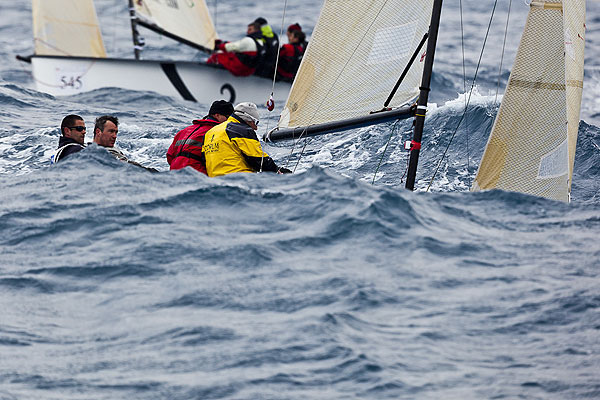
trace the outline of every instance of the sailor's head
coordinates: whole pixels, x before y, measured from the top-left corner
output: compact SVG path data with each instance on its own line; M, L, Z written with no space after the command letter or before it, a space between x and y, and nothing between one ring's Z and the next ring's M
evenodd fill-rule
M298 31L302 31L302 30L301 26L297 23L295 23L290 25L289 25L287 29L287 32Z
M117 118L113 116L106 115L99 117L95 120L94 135L94 142L100 146L113 148L118 134L118 125L119 123Z
M220 123L226 121L231 114L233 113L234 109L233 105L229 102L224 100L218 100L213 102L211 106L209 111L209 115L215 119Z
M243 102L236 105L234 109L234 113L241 119L243 120L251 127L255 130L257 129L260 119L260 115L258 111L257 107L254 103L248 102Z
M71 114L64 117L61 123L61 132L64 137L70 138L76 141L77 143L84 144L84 139L86 132L86 127L83 118L78 115Z
M247 34L250 35L257 32L261 32L261 26L260 24L256 22L251 22L253 23L248 24L247 29Z
M258 17L253 22L258 24L260 26L267 25L268 23L268 21L263 17Z

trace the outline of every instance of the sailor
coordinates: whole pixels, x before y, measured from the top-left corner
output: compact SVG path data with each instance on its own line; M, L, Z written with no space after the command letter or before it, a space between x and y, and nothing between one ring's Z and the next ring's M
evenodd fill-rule
M296 23L289 26L287 31L288 43L283 45L280 50L280 55L277 72L279 77L289 79L293 79L295 76L298 70L307 45L305 33L301 29L300 24Z
M233 112L233 106L230 102L223 100L216 100L210 107L208 115L202 119L193 121L191 125L178 132L167 152L166 156L171 170L176 170L189 166L207 175L202 148L206 132L215 126L225 121Z
M83 118L78 115L71 114L64 117L61 123L61 131L62 135L60 137L57 152L52 156L51 163L57 163L70 155L80 151L85 147L84 142L86 131L86 127Z
M103 147L116 158L121 161L129 163L145 169L151 172L159 172L156 169L144 166L134 161L128 159L128 157L121 151L114 147L118 134L118 128L119 122L117 117L106 115L96 118L95 122L93 143Z
M255 74L261 76L272 78L277 60L277 54L279 50L279 37L272 29L265 18L259 16L253 23L259 25L262 39L265 44L265 55L257 67Z
M205 156L208 176L213 177L239 172L258 172L267 171L281 173L292 173L287 169L278 167L269 155L264 153L255 131L256 131L260 117L255 103L243 102L235 106L233 114L224 122L209 130L206 134L203 149Z
M217 39L215 42L215 53L212 54L207 61L208 64L219 64L223 66L235 76L248 76L255 73L257 66L262 63L265 57L266 52L265 42L262 36L260 24L254 22L247 25L247 35L243 39L233 42L224 42Z

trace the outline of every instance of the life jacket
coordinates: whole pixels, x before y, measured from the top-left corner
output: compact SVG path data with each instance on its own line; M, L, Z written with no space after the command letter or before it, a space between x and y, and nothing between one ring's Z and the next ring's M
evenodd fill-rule
M263 64L266 57L266 47L265 42L260 32L256 32L247 36L254 40L257 49L256 53L250 52L245 52L235 53L240 61L247 67L254 69Z
M220 123L212 117L208 116L201 120L194 120L192 125L185 128L177 133L172 143L167 152L167 159L171 170L176 170L189 166L207 175L202 149L206 132Z
M306 47L306 42L302 43L288 44L282 45L278 66L278 73L281 77L294 79L295 76L298 70L304 54Z
M59 137L59 146L55 154L51 158L51 164L57 163L72 154L78 152L86 147L73 139L63 136Z
M243 172L277 171L278 167L271 158L263 151L255 131L234 113L229 117L227 121L216 126L206 133L203 150L205 156L207 173L211 177L220 176L232 173Z
M279 40L278 35L273 32L272 28L268 25L263 25L260 34L264 43L265 51L264 57L260 61L255 74L261 76L271 77L272 78L276 62L279 49Z

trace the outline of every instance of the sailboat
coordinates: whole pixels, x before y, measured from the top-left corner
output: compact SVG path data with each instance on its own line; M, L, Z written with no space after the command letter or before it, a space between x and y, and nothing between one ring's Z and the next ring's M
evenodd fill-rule
M442 5L442 0L376 0L368 2L326 0L277 127L263 136L265 141L294 140L399 119L414 118L413 139L404 146L411 152L405 188L413 191L420 151ZM585 37L585 0L532 0L528 18L508 84L473 185L472 191L496 189L519 192L569 202L583 83L583 68ZM329 54L333 43L338 44L336 54ZM427 45L425 53L421 50L426 39ZM339 43L348 43L345 47L339 49Z
M223 98L232 102L239 100L263 103L269 96L272 86L269 79L257 76L237 77L218 65L209 65L199 62L164 60L141 60L140 56L143 45L138 29L143 27L201 51L211 53L217 34L204 0L172 0L166 1L144 0L129 0L129 9L132 29L135 58L109 58L106 53L93 0L32 0L33 25L35 48L34 55L17 58L30 62L37 90L57 96L72 95L105 87L117 87L134 90L153 91L165 95L209 104L216 99ZM291 86L290 82L278 81L275 85L276 92L287 94Z

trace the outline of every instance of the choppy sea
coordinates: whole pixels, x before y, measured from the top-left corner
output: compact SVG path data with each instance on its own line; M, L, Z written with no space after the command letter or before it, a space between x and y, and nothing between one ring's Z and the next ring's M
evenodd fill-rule
M468 189L474 176L512 64L527 11L524 1L512 1L502 68L503 40L509 2L498 3L467 116L440 165L440 158L462 114L492 10L493 1L465 0L463 5L466 83L463 79L459 1L447 0L445 5L416 192L402 189L408 154L401 147L410 134L410 122L375 126L311 140L302 155L289 144L264 146L280 164L297 167L295 175L247 174L210 179L193 170L169 171L164 154L175 133L206 112L208 106L143 92L109 88L61 99L37 91L28 66L14 57L33 53L30 0L0 2L0 399L600 399L600 1L588 1L585 83L571 204L566 204L520 194L497 191L471 194ZM90 128L96 116L114 113L121 121L118 146L134 160L162 171L156 174L119 162L99 147L91 147L55 167L48 164L57 144L61 118L68 113L82 114ZM285 2L265 3L237 0L207 1L223 38L240 38L248 21L264 15L278 31ZM99 0L97 6L109 55L131 56L126 1ZM287 0L285 25L298 21L309 33L318 19L319 0ZM199 59L203 56L148 33L146 56ZM263 129L277 120L263 109ZM425 190L439 163L440 167L429 191Z

